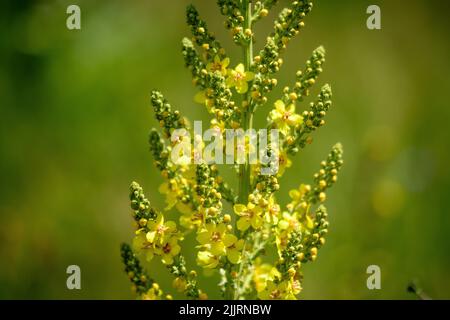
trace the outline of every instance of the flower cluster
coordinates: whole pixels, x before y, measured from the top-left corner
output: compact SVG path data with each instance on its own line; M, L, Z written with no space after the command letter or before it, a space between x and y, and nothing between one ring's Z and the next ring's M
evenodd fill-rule
M295 155L312 142L312 133L325 124L324 118L331 107L332 90L328 84L323 86L316 100L305 106L303 104L322 71L325 55L324 47L318 47L306 63L306 67L296 73L296 80L293 87L284 87L281 97L275 98L267 117L267 128L275 130L279 135L278 139L271 136L263 147L260 141L245 137L243 144L231 148L234 153L229 157L227 144L213 150L230 159L237 178L237 193L219 172L219 166L199 157L199 148L204 148L202 137L197 134L191 138L189 121L173 108L159 91L151 91L151 103L161 130L152 129L149 136L150 150L163 181L158 190L165 196L166 206L162 209L154 209L138 183L132 182L130 189L132 215L135 222L135 235L131 246L122 245L122 255L126 271L138 296L144 299L173 299L172 295L164 295L160 285L146 274L152 261L160 261L173 277L172 285L177 293L193 299L205 299L209 296L200 288L201 280L193 266L188 268L183 249L187 241L195 241L195 263L206 276L217 272L220 276L219 288L223 298L230 299L258 298L263 299L296 299L302 288L302 264L316 260L320 248L324 245L329 223L325 202L328 190L337 180L337 176L343 164L341 144L336 144L309 183L304 183L289 192L290 202L283 204L278 202L277 195L283 175L291 166ZM290 41L304 26L304 19L312 8L312 0L291 1L290 6L282 9L261 51L253 56L254 23L267 16L278 0L216 0L220 11L225 17L225 27L231 31L234 42L244 49L243 61L232 61L193 5L188 6L186 16L193 37L182 39L182 53L197 93L193 95L193 101L205 107L211 117L210 126L220 141L226 138L226 129L253 130L253 117L257 109L268 103L268 95L278 83L275 75L283 65L282 53ZM255 162L250 161L251 153L257 149L262 156ZM238 157L235 151L243 151L243 160ZM180 161L171 160L174 153ZM178 148L187 144L191 149ZM254 138L262 137L259 131Z

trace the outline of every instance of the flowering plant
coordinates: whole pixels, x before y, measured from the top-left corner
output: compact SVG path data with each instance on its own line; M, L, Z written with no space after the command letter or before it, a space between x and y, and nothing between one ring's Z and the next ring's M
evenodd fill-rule
M282 206L278 203L275 194L280 188L278 180L291 165L291 157L312 142L311 133L325 124L324 118L331 105L331 86L324 85L315 101L310 103L307 110L297 114L298 107L309 95L321 72L325 57L325 48L319 47L313 52L304 69L296 73L296 83L291 87L285 87L281 98L276 100L268 114L267 128L277 130L278 139L270 139L263 149L266 161L251 162L249 156L255 145L247 135L240 146L244 153L243 162L233 156L232 161L237 173L237 193L222 178L217 164L206 161L194 161L204 146L201 136L196 135L192 138L178 132L190 130L189 122L156 90L151 93L151 102L162 132L152 129L149 139L151 151L156 165L165 181L158 190L166 196L167 207L160 211L152 206L138 183L133 182L129 190L136 230L132 245L122 244L122 258L136 294L143 299L172 299L171 295L163 292L156 280L148 276L141 262L159 259L174 277L173 285L176 290L192 299L207 299L207 293L202 290L195 270L187 265L183 250L183 240L191 234L197 239L196 262L198 268L220 272L221 280L218 285L224 299L295 299L302 289L302 265L317 258L318 250L324 243L328 228L327 211L324 205L327 189L336 182L338 172L343 163L341 144L335 145L310 184L303 184L288 193L292 201ZM312 0L291 1L290 5L282 10L275 22L273 32L268 36L263 49L255 56L253 52L253 25L267 15L278 0L218 0L217 4L226 19L225 25L231 32L235 43L243 48L244 60L234 65L192 4L187 9L187 21L194 37L182 40L182 51L186 66L192 74L194 85L199 89L193 100L205 107L212 117L210 125L219 139L224 139L228 128L253 131L253 117L256 111L268 102L267 96L277 84L275 76L284 62L280 56L290 41L304 26L304 19L313 7ZM177 161L181 144L194 145L194 151L182 152L183 161ZM215 153L226 153L230 151L221 144ZM275 167L275 171L264 174L262 168ZM272 246L277 250L272 254L266 249ZM176 209L178 216L172 214Z

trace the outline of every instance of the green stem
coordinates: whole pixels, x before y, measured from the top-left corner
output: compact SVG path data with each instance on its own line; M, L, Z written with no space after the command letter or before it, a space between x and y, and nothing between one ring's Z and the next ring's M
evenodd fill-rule
M243 204L247 203L247 198L249 193L250 181L250 164L248 163L248 159L246 156L246 163L240 165L239 178L239 197L238 202ZM245 101L247 101L247 107L243 117L242 124L244 131L252 129L253 125L253 112L251 104L251 100L250 91L247 92L245 96ZM252 15L251 0L243 0L244 24L244 31L248 29L252 31ZM253 59L253 40L251 36L249 42L243 46L244 52L244 62L245 70L248 71L252 65Z
M250 186L250 165L248 160L248 156L246 156L246 162L240 165L239 172L239 190L238 203L245 204L247 203ZM244 131L253 128L253 114L250 91L247 91L245 97L245 101L247 101L247 106L242 118L242 127ZM236 283L231 276L234 271L235 267L229 266L227 269L227 279L229 284L226 288L225 299L235 299L239 297L237 293L242 289L235 287ZM252 0L242 0L242 8L244 15L244 33L247 29L252 30ZM244 63L245 71L249 71L250 68L253 62L253 40L251 36L249 41L243 45Z

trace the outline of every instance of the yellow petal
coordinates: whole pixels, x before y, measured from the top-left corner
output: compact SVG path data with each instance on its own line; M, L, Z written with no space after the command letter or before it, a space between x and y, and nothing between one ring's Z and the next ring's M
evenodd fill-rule
M247 210L247 206L242 204L235 204L234 207L234 212L238 215L239 215Z
M173 264L173 257L171 255L167 254L165 254L164 256L163 254L162 261L163 263L167 265L169 265Z
M236 85L236 89L239 94L243 94L247 92L248 90L248 83L244 81Z
M243 64L241 63L237 66L236 66L235 70L238 72L243 74L245 72L245 68Z
M203 244L207 244L210 240L210 232L206 231L203 231L198 234L196 238L199 243L205 245Z
M176 223L173 221L168 221L164 224L167 229L168 232L172 232L176 230Z
M289 226L289 225L288 221L284 220L281 220L278 224L279 228L283 230L287 229Z
M281 113L284 113L285 111L285 105L282 100L277 100L274 104L277 111Z
M263 222L263 221L260 217L256 216L251 219L251 224L254 229L256 229L260 228Z
M226 234L223 239L223 243L224 243L226 247L229 247L236 243L238 240L236 236L232 234Z
M294 126L295 124L295 126L301 124L303 119L300 115L296 114L291 114L293 115L289 116L288 120L290 125Z
M247 230L249 228L250 224L249 220L244 218L240 218L237 222L237 226L238 230L243 231Z
M146 234L146 238L148 242L153 243L155 239L156 235L156 231L151 231Z
M276 110L271 110L270 114L270 118L275 121L276 121L282 117L282 115L279 111L275 109Z
M211 250L210 250L213 255L224 255L225 253L225 246L223 242L219 241L220 242L214 242L211 246Z
M222 66L225 68L227 68L230 63L230 60L227 56L222 62Z
M242 239L238 240L235 244L235 246L237 250L242 250L244 246L244 241L245 240Z
M236 264L240 262L241 256L240 252L237 250L231 250L227 253L227 257L229 261L233 264Z
M172 247L171 254L174 256L178 255L180 253L181 249L182 248L178 245L176 245Z
M290 113L294 113L295 111L295 106L294 104L290 104L287 108L287 109L286 111Z

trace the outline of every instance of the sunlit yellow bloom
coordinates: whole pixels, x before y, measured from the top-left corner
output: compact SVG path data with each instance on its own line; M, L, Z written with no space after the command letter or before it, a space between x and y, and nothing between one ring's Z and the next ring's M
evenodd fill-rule
M145 300L161 300L162 292L157 286L153 286L155 287L150 288L146 293L142 295L142 299Z
M305 194L309 192L311 188L309 185L301 184L298 189L294 189L289 191L289 195L292 199L293 201L297 202L301 201L301 200Z
M134 237L132 242L133 250L140 255L143 256L146 261L150 261L153 259L155 252L154 246L148 242L146 238L146 234L143 232L138 232L138 234Z
M248 71L246 72L243 64L241 63L234 69L229 70L228 73L227 84L230 88L235 87L237 92L241 94L247 93L248 89L248 83L246 82L252 81L254 78L254 73Z
M216 225L215 223L207 223L204 227L197 235L197 241L208 250L211 254L219 256L226 254L225 246L224 242L223 242L226 230L226 225L222 223Z
M153 222L153 220L148 221L147 225L148 231L146 235L147 241L151 244L155 244L160 245L163 243L164 237L171 234L176 232L177 230L175 222L171 221L164 221L164 217L163 214L158 214L157 218Z
M181 248L178 244L178 237L174 236L171 236L164 240L162 245L155 248L155 253L161 256L163 264L170 265L173 263L173 257L177 256L180 252Z
M242 231L247 230L251 225L255 229L259 229L263 223L262 212L262 208L253 204L254 203L248 203L247 205L239 204L234 205L234 212L241 217L237 222L237 228Z
M283 134L287 135L292 127L295 127L301 124L303 120L303 117L295 113L295 104L290 104L287 108L282 100L277 100L274 105L275 105L275 109L270 112L270 119L275 123L277 127Z
M277 175L281 177L284 173L286 168L290 168L292 164L291 160L288 157L286 152L285 151L281 151L278 156L278 171Z
M287 206L288 210L290 211L297 210L302 214L308 211L309 207L307 196L307 195L311 190L311 186L309 185L301 184L298 189L293 189L289 191L289 196L290 196L292 200Z
M209 72L214 72L218 71L224 76L228 75L227 74L227 68L230 63L230 59L227 57L225 58L221 61L219 56L217 54L214 58L214 61L207 64L207 67L206 67Z
M235 264L240 263L242 250L244 246L244 240L242 239L238 239L235 235L231 234L226 234L224 237L223 241L226 247L226 254L228 259L231 263Z
M212 254L208 251L199 251L197 255L197 264L205 268L211 269L216 267L219 263L219 257Z
M287 212L282 212L282 217L278 223L278 228L281 230L287 230L291 231L298 230L298 229L300 225L298 220L295 214L290 214Z
M208 112L210 112L212 107L214 104L214 100L208 97L209 96L207 92L208 91L200 91L194 96L194 100L195 102L203 105L207 108Z
M272 197L269 199L269 203L267 208L265 211L265 216L264 214L265 219L268 223L275 224L275 225L278 223L280 214L281 212L280 206L276 203L275 202L274 197Z
M255 286L256 291L259 292L263 291L265 289L268 280L273 280L280 277L280 274L277 269L270 264L266 263L262 264L261 265L259 260L255 261L255 270L253 275L253 279Z

